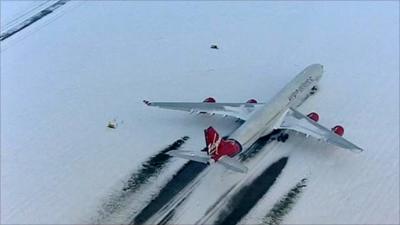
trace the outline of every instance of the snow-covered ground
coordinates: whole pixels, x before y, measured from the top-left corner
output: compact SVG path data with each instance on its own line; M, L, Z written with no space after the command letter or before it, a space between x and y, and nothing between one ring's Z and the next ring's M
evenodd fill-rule
M227 134L237 126L231 119L190 115L183 113L148 108L140 101L144 99L163 101L200 101L209 96L225 102L241 102L251 98L266 101L308 64L323 63L325 71L318 94L310 98L299 110L303 112L318 111L323 125L344 124L347 138L366 150L359 155L295 135L283 144L271 143L264 148L270 152L262 159L265 166L282 156L289 156L288 162L277 181L244 219L242 223L260 223L274 203L304 177L308 178L307 186L294 207L284 218L283 223L320 224L368 224L399 224L399 2L199 2L71 1L51 14L1 43L1 224L79 224L92 222L100 206L143 162L169 144L185 135L191 137L183 148L197 150L203 147L203 129L211 125L223 134ZM195 223L225 189L222 169L217 169L203 178L172 221L178 223ZM6 24L25 13L44 2L1 1L1 32ZM152 179L151 188L132 203L140 208L168 178L165 174L173 174L183 161L172 159L163 177ZM105 127L114 118L121 123L115 130ZM220 49L210 49L210 44L217 44Z

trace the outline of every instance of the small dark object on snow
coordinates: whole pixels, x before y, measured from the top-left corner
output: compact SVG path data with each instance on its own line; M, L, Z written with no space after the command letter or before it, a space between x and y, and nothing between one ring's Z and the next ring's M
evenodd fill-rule
M210 48L213 49L219 49L217 45L211 45Z
M110 121L107 126L109 128L116 129L117 125L116 122L112 121Z

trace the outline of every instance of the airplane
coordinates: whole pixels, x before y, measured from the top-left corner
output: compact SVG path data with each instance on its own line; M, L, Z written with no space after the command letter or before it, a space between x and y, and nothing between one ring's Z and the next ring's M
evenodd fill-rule
M204 130L207 155L202 155L191 151L179 150L174 150L167 153L169 155L208 164L213 163L218 163L229 169L238 172L246 173L248 169L240 162L235 158L239 153L248 148L259 138L277 131L284 131L277 139L284 142L288 137L288 134L284 132L286 130L296 131L323 141L355 152L362 152L363 149L343 138L344 130L343 126L337 125L331 129L324 127L318 123L319 116L315 111L305 115L296 110L307 98L318 90L317 85L323 74L323 66L320 64L312 64L302 71L267 103L258 103L255 99L251 99L244 103L216 103L215 99L211 97L207 98L202 102L152 102L144 100L145 105L174 110L178 110L201 114L219 115L232 117L239 120L243 123L227 137L221 137L215 129L211 126Z

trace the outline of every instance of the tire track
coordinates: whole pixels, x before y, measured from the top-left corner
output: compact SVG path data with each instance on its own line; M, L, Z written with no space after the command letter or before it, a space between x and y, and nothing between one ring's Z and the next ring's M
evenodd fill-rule
M288 161L288 157L283 157L274 163L266 169L253 181L249 184L240 189L229 201L227 205L226 209L219 214L215 224L237 224L256 204L265 194L269 189L273 185Z
M168 215L164 217L158 224L159 225L165 225L172 219L175 214L176 209L185 201L188 196L185 197L178 203L174 209L167 214Z
M157 213L188 185L207 167L207 165L192 161L188 161L177 173L151 202L131 221L131 224L143 224ZM239 159L242 161L246 161L254 157L269 143L273 141L276 134L279 134L280 131L277 131L270 134L260 138L246 151L239 155ZM172 209L171 212L167 212L165 218L160 218L161 224L165 224L169 222L172 217L173 217L175 209ZM187 196L183 200L179 200L179 205L183 203Z
M132 221L131 224L143 224L153 216L167 204L181 191L199 175L208 165L192 161L190 161L185 164L160 192ZM265 146L267 144L275 140L274 136L280 132L278 131L260 138L246 151L242 153L238 158L242 161L246 161L257 155ZM173 216L175 209L172 210L172 211L166 214L166 217L161 219L161 224L166 224ZM178 205L183 203L187 196L182 200L180 201Z
M31 25L39 20L55 11L55 10L63 5L65 5L69 0L59 0L57 2L42 10L36 14L20 23L4 32L0 34L0 41L2 41L8 38L22 30Z
M159 193L146 207L141 210L131 222L130 224L143 224L162 208L166 204L169 202L183 189L197 177L208 165L201 163L193 161L189 161L181 168L165 186L161 189ZM163 219L163 223L167 223L172 216L169 216L169 218ZM179 202L182 203L183 201Z
M305 178L299 182L286 194L276 203L275 203L273 207L267 214L262 221L266 224L271 225L279 225L282 221L284 216L288 214L300 196L302 192L304 187L306 187L307 179Z
M95 223L99 223L113 214L124 208L128 203L127 201L135 192L139 190L142 185L147 183L149 179L159 174L161 171L167 164L172 157L164 153L172 150L176 150L180 148L189 138L187 135L177 140L157 154L151 157L146 161L142 163L141 168L137 171L133 172L128 179L124 184L121 190L112 194L112 195L108 197L106 201L103 203L98 211L98 216Z

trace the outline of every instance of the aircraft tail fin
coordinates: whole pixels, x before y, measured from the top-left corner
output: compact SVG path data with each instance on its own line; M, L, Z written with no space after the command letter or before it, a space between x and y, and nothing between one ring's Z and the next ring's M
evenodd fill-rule
M233 139L229 139L221 138L217 131L212 127L210 127L204 130L205 138L207 155L194 152L190 151L179 150L175 150L167 152L168 155L185 159L199 162L207 164L210 164L210 162L214 162L218 163L231 170L238 172L246 173L248 168L243 165L236 159L232 158L241 151L241 146L239 142Z
M242 150L242 148L241 144L237 141L233 139L231 139L221 138L219 134L217 132L212 126L204 130L205 135L205 139L207 148L207 152L210 157L216 161L218 161L222 156L226 155L230 157L234 156Z
M212 127L211 126L204 130L206 146L207 146L207 152L210 156L211 155L215 154L221 140L220 136L216 130Z

